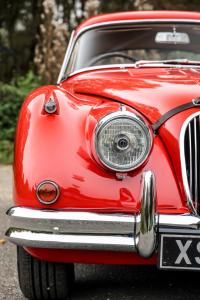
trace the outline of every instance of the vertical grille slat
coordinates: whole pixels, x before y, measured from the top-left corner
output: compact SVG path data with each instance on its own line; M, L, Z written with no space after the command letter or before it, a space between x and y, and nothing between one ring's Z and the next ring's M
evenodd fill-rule
M191 129L191 125L189 122L188 134L189 132L189 173L192 174L192 142ZM192 180L192 176L190 176L190 190L192 190L193 184Z
M193 203L192 205L195 209L197 214L200 215L200 112L197 112L189 117L185 122L181 130L180 146L181 156L181 163L183 179L184 187L190 204Z
M198 202L197 204L198 198L198 172L197 155L197 150L198 152L197 143L197 118L195 118L194 121L194 164L195 176L194 180L195 178L195 184L194 197L193 201L195 202L195 207L197 210Z

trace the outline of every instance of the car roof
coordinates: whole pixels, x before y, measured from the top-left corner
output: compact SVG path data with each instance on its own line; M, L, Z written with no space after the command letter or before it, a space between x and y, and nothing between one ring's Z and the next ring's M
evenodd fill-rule
M200 13L196 12L182 11L131 11L127 12L123 12L107 14L98 15L94 17L92 17L86 20L79 25L76 30L77 33L81 30L88 26L95 25L107 22L120 21L140 20L159 19L163 19L170 20L168 19L176 20L174 19L188 20L199 20L200 22Z

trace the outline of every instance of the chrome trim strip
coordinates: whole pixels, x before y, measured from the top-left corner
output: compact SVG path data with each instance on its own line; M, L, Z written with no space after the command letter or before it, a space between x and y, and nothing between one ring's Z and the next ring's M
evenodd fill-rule
M184 121L184 122L181 129L179 141L180 149L181 170L182 172L183 183L186 196L186 199L189 207L194 215L197 215L197 213L196 209L193 204L192 197L187 177L187 173L185 157L184 148L184 143L185 133L188 125L193 118L200 115L200 112L196 112L192 114Z
M155 249L156 239L155 227L155 223L156 195L156 189L155 178L154 174L150 171L147 171L143 173L142 177L141 192L142 192L141 197L141 211L140 216L141 220L140 221L139 240L137 245L138 253L143 257L147 258L151 256Z
M68 73L68 78L73 76L77 74L89 71L101 70L106 69L113 69L118 68L123 70L126 71L126 68L135 68L135 63L131 64L117 64L105 65L89 67L80 69L69 74ZM149 68L153 67L160 68L181 68L187 69L188 68L200 68L200 65L187 65L175 64L177 65L171 64L167 64L167 65L162 63L158 64L156 64L150 63L146 64L139 68Z
M190 214L177 214L179 215L173 214L160 214L156 216L156 224L159 224L159 227L166 228L171 229L169 228L180 229L192 229L196 230L200 229L200 217Z
M28 230L48 232L67 233L86 233L90 234L94 233L99 234L128 234L133 233L133 228L135 221L134 215L114 214L101 214L89 212L73 212L53 210L41 210L23 207L14 207L8 210L7 214L10 218L10 227L19 228L24 228Z
M84 33L90 30L108 26L127 25L148 24L167 23L165 24L176 22L174 23L193 24L199 24L200 20L186 19L141 19L139 20L130 20L118 21L104 22L87 26L78 31L77 35L75 30L74 32L73 30L73 38L72 35L67 49L67 50L60 73L58 79L57 83L59 84L61 81L63 76L64 76L66 68L68 64L70 57L75 45L78 38ZM105 66L99 66L99 68L95 67L96 68L83 68L68 74L68 77L70 77L81 72L88 70L105 68ZM190 68L196 68L196 66L190 66ZM174 65L171 67L178 67L178 65L174 66ZM109 69L111 66L107 65ZM135 64L131 64L132 67ZM146 67L148 67L147 64Z
M71 55L72 43L74 38L75 32L75 30L73 30L71 34L69 42L65 55L62 66L61 65L61 69L58 77L57 83L58 85L61 81L64 75L69 59L70 55Z
M67 75L69 76L67 77L71 77L77 74L82 73L88 71L92 71L106 69L112 69L119 68L123 70L123 68L125 72L126 71L125 68L132 67L132 68L136 65L134 64L110 64L112 65L108 65L94 66L90 67L82 68Z
M111 26L115 26L139 24L151 24L162 23L166 23L166 24L175 22L177 23L192 24L196 24L200 23L200 20L190 19L171 19L167 18L165 19L161 18L163 19L146 19L128 20L115 21L103 22L99 23L90 25L85 27L78 31L76 38L76 39L81 35L87 31L94 29L97 29L103 27Z
M20 246L27 247L35 247L55 249L80 249L84 250L119 251L131 252L135 251L135 245L134 240L132 236L114 236L90 235L62 234L42 233L27 231L25 230L20 232L16 229L10 229L6 236L9 236L9 241L14 243Z

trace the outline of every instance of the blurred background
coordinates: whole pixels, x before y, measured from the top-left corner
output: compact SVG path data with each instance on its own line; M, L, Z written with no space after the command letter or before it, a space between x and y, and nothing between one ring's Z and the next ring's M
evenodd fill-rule
M8 164L12 162L13 156L13 142L18 113L25 97L29 91L42 84L51 84L56 82L70 36L71 30L86 18L101 13L135 10L181 10L200 11L199 0L108 0L17 0L0 0L0 163Z

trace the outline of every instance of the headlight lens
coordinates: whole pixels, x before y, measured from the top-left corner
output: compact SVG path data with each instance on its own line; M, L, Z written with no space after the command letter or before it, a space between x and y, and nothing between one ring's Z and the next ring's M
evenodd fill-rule
M134 114L130 112L124 111L115 112L108 115L101 119L96 129L95 136L95 147L98 157L103 164L109 168L116 171L121 172L131 171L137 167L142 164L147 157L150 151L152 142L151 136L148 128L142 119Z

